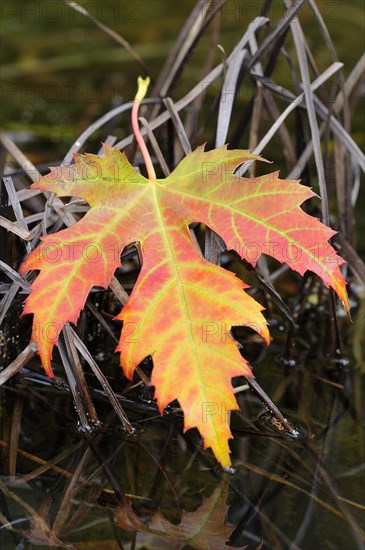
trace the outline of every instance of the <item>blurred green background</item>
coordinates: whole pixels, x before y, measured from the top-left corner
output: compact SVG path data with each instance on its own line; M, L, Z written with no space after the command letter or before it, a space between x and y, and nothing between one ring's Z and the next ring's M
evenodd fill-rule
M35 162L45 162L59 159L74 140L91 122L115 106L131 99L135 92L136 77L142 72L132 56L89 20L59 0L4 0L1 4L2 62L1 79L1 125ZM91 14L127 39L144 60L153 78L157 76L179 32L195 4L195 0L172 1L166 0L106 0L79 1ZM364 23L363 2L359 0L346 2L321 0L318 4L332 37L339 57L345 64L345 75L349 74L360 55L364 45ZM219 15L220 21L219 41L228 55L249 24L260 13L262 2L240 2L229 0ZM205 33L184 70L180 84L174 94L177 100L203 77L202 68L210 46L209 31ZM319 69L323 70L332 62L308 5L300 9L300 19ZM283 2L272 2L268 15L274 25L284 11ZM354 128L355 139L363 146L364 118L356 117ZM121 116L118 138L129 132L129 115ZM291 79L284 64L281 84L292 88ZM245 105L251 97L248 89L247 96L237 99ZM217 49L215 62L220 62L221 54Z

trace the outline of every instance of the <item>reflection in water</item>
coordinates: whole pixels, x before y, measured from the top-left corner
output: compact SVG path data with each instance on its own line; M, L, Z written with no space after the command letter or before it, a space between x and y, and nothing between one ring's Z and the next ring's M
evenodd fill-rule
M178 524L169 521L159 510L145 520L134 512L130 499L120 503L116 514L117 524L124 530L136 533L135 541L139 546L151 548L179 550L189 544L192 548L203 549L221 549L232 533L233 527L226 525L228 484L222 480L217 486L211 496L205 499L201 505L193 512L182 510Z
M278 434L286 439L298 440L306 438L306 430L297 423L289 423L292 427L291 431L288 431L281 421L274 416L272 414L270 411L264 411L257 417L256 424L258 428L264 430L266 429L274 433Z

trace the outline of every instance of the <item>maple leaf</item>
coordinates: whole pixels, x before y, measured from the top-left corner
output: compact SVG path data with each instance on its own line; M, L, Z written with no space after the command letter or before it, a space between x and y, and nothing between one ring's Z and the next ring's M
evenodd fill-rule
M166 179L147 179L138 174L118 149L104 146L104 158L89 154L75 156L75 164L57 168L33 184L32 188L53 192L60 196L76 196L85 199L91 207L82 220L71 227L42 238L42 244L27 257L21 268L21 273L31 269L40 270L25 305L24 313L34 313L32 340L36 342L44 368L50 376L52 351L65 322L76 322L92 286L107 287L120 261L120 254L126 245L140 241L143 260L140 276L127 303L116 319L124 321L118 348L122 367L127 377L132 378L135 367L150 354L153 359L152 383L161 413L170 402L177 399L184 413L185 430L197 427L204 440L205 447L210 447L223 466L230 465L228 441L231 435L226 416L227 411L238 408L231 384L231 377L252 374L229 332L233 325L249 325L269 342L268 328L259 304L243 290L246 286L233 274L204 260L190 235L189 224L202 221L223 238L228 249L233 249L254 266L262 252L268 254L302 274L308 269L318 274L327 286L331 286L348 307L345 283L339 267L343 262L327 241L335 232L300 209L300 204L315 193L294 181L281 180L276 173L251 179L234 176L234 170L245 161L257 158L247 151L227 150L226 146L205 153L203 145L187 156Z
M123 529L127 531L137 532L136 542L138 546L152 550L179 550L188 545L197 550L218 550L231 547L224 544L230 537L234 528L227 525L226 520L228 509L227 501L228 491L228 485L223 482L216 488L211 496L203 501L200 507L194 512L183 511L180 523L176 525L168 521L159 510L147 522L142 520L134 511L128 499L119 506L116 515L117 524Z

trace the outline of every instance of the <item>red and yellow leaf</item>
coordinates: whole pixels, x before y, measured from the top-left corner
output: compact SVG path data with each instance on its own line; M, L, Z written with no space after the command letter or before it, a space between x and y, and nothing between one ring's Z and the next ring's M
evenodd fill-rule
M346 288L339 266L344 262L327 242L334 232L300 209L301 202L314 195L309 189L293 181L280 180L277 173L253 179L241 178L233 174L237 166L255 157L247 151L229 151L224 147L208 152L200 147L184 159L167 179L147 179L135 172L124 155L116 149L105 146L105 156L76 155L74 165L54 169L31 187L64 195L84 198L91 207L83 219L71 227L42 239L42 244L28 256L21 268L21 274L30 269L41 270L27 299L24 313L34 313L32 340L36 342L44 367L50 376L52 351L65 322L76 322L92 286L107 287L116 268L120 266L120 253L126 245L139 240L142 249L143 265L135 287L126 305L117 317L124 322L118 347L124 372L130 379L136 366L149 354L153 359L152 381L160 411L177 398L184 412L185 430L196 426L204 439L205 447L210 447L223 466L230 465L228 440L231 436L226 416L227 411L237 408L231 384L232 377L251 373L229 331L233 325L250 325L268 342L269 336L261 306L243 290L245 285L231 273L204 260L191 237L188 224L202 221L224 239L228 249L234 249L254 266L262 253L269 254L302 274L308 269L319 275L327 286L332 287L348 308Z

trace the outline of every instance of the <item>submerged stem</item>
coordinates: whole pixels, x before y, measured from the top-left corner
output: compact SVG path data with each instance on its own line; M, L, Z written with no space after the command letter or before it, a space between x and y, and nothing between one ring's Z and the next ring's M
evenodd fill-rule
M149 179L156 179L156 175L151 158L146 145L141 134L138 123L138 114L140 102L145 96L150 82L150 78L143 79L140 77L138 77L138 88L137 93L135 97L131 115L132 119L132 126L134 134L142 154L146 167Z

